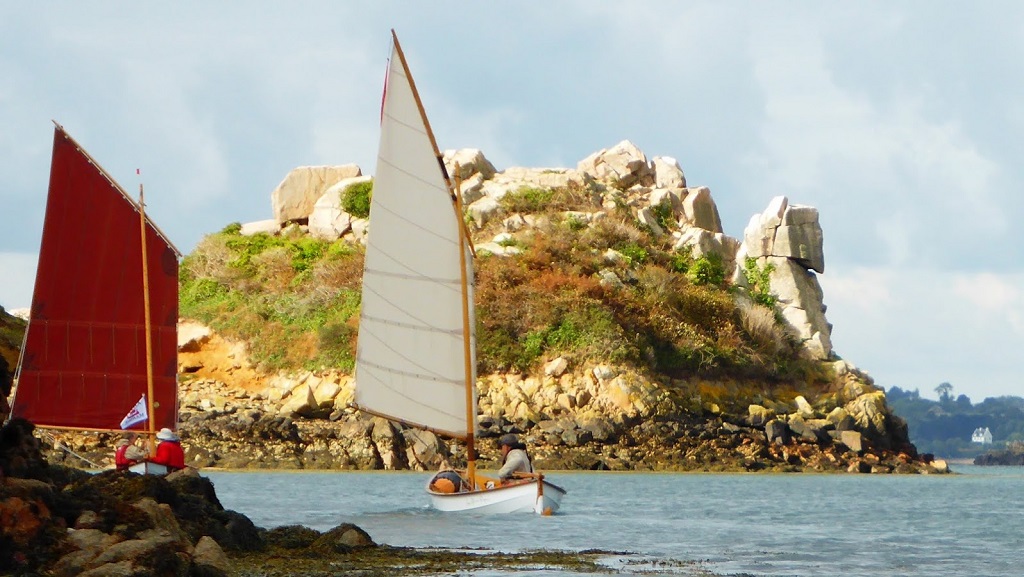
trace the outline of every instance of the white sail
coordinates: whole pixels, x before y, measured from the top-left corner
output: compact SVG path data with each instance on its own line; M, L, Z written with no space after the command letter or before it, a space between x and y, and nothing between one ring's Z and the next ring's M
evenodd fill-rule
M355 377L355 402L360 408L396 420L463 438L475 429L475 393L469 397L473 405L472 418L467 418L467 389L475 380L475 346L472 289L472 266L468 253L465 257L465 284L459 251L469 252L460 230L460 217L434 142L399 47L395 43L389 65L382 108L380 143L373 188L363 282ZM464 299L468 300L469 347L465 344ZM467 350L470 376L467 382Z

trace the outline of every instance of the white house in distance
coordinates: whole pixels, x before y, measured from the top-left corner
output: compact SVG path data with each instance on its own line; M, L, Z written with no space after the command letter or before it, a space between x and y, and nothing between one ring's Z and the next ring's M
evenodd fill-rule
M979 443L983 445L988 444L993 444L992 435L988 427L982 428L978 427L973 433L971 439L975 443Z

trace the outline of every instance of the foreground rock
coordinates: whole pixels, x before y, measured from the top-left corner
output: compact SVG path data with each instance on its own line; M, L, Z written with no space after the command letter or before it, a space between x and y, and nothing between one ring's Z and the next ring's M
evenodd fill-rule
M109 471L93 475L80 470L47 464L33 439L31 423L15 420L0 430L0 573L5 575L194 577L335 575L348 573L400 575L451 574L483 569L508 571L546 569L591 573L608 571L601 561L614 553L598 551L572 552L544 551L482 554L476 551L421 550L378 546L366 532L348 522L325 532L296 525L265 529L254 526L245 515L222 508L211 482L190 469L164 477ZM707 575L691 562L674 561L676 568L692 568L695 574Z
M222 508L211 481L190 468L167 476L144 476L111 470L96 474L46 463L33 440L31 423L14 419L0 431L0 572L62 576L137 575L176 575L225 576L233 573L231 557L239 554L255 555L275 548L275 533L257 527L243 514ZM348 552L376 546L367 533L349 523L323 534L306 529L314 538L302 547L319 554Z

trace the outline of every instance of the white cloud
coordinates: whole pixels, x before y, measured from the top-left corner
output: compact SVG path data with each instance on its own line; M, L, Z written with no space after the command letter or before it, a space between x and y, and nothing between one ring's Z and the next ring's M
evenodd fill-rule
M991 273L957 275L953 280L951 288L953 294L975 308L979 323L983 326L998 325L1006 322L1018 336L1024 337L1024 275L999 275Z
M939 93L896 86L888 90L839 83L831 54L856 47L837 45L828 35L827 18L774 18L769 26L757 28L750 48L756 77L764 100L765 117L761 127L762 147L750 152L760 170L751 176L797 199L812 199L817 207L844 215L829 232L843 242L838 247L844 258L863 263L877 261L879 254L856 254L857 247L885 246L889 263L898 264L925 259L937 262L959 257L936 249L947 229L936 226L940 222L965 232L958 240L977 253L985 243L1006 232L1012 220L1001 208L999 197L1000 167L983 154L962 125L958 111L942 107ZM867 223L878 218L886 220L886 232L876 231L874 238L858 238ZM889 22L880 34L900 34ZM904 234L908 238L892 238L890 234Z
M832 271L819 277L825 296L828 320L834 325L832 339L835 350L839 355L869 372L880 386L917 389L930 397L938 383L949 382L976 402L990 396L1024 394L1020 388L1017 355L1010 352L1020 347L1024 301L1020 287L1024 286L1024 275L991 273L977 274L950 271L902 268L857 268L847 271Z

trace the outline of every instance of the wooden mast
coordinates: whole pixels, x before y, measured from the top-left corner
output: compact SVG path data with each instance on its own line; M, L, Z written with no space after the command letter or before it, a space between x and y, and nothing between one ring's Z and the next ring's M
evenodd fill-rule
M475 462L476 458L475 443L475 412L473 375L468 288L466 249L473 251L462 215L460 193L453 189L451 180L446 169L412 75L394 29L391 30L395 49L407 78L415 101L450 195L453 201L459 230L459 252L462 301L464 365L464 377L465 381L467 432L466 438L467 448L467 476L474 489L476 488Z
M140 181L139 188L139 206L141 239L144 315L147 385L148 441L151 456L155 451L156 417L154 407L154 383L152 349L152 333L150 303L147 245L146 222L144 206L144 198L143 185Z
M470 338L470 323L466 249L468 242L468 238L462 217L462 208L460 188L461 182L458 162L455 166L456 185L455 190L455 204L460 233L459 251L462 300L464 361L467 431L467 476L473 489L477 489L475 470L476 453L475 448L475 406L472 359L473 359Z

